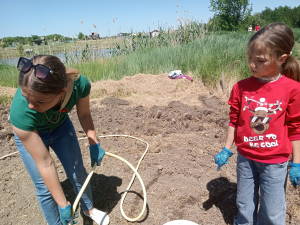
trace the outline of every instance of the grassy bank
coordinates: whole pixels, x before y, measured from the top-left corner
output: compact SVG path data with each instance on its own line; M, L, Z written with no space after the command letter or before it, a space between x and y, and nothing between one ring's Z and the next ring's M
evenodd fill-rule
M115 57L80 61L80 63L69 62L68 66L76 68L80 70L82 74L89 78L92 82L104 79L111 79L118 80L125 76L129 76L140 73L152 74L167 73L176 69L181 69L184 74L192 72L195 77L199 77L208 84L212 85L219 81L224 70L226 77L234 77L241 79L250 76L246 60L246 46L249 39L253 33L241 32L223 32L225 33L201 35L193 41L187 41L183 40L180 45L170 45L167 40L159 44L160 38L152 39L151 43L149 41L143 47L137 48L132 48L135 46L140 46L148 39L141 39L137 45L132 44L119 49L119 53ZM14 67L5 65L0 65L0 85L5 86L16 87L18 72ZM293 29L297 42L293 51L293 55L299 58L300 40L300 29Z
M246 46L250 38L253 33L241 32L223 32L218 34L213 34L199 35L196 40L178 45L174 45L166 44L161 41L165 37L155 39L150 43L145 43L148 40L142 39L140 45L145 45L141 48L136 48L132 53L132 48L133 44L130 46L123 45L126 49L119 49L125 53L120 56L98 61L90 61L79 63L70 64L70 66L78 69L92 81L97 81L103 79L119 79L125 76L130 76L139 73L153 74L166 73L176 69L181 69L183 73L192 72L195 77L200 77L205 82L211 85L220 80L223 70L227 77L237 77L237 79L241 79L251 76L246 60ZM300 29L294 29L296 44L293 50L293 55L300 60ZM168 43L175 40L171 37Z
M34 55L43 54L51 54L68 52L81 51L85 48L86 44L88 44L91 48L95 50L100 49L107 49L114 48L116 42L122 45L123 41L120 37L116 39L111 39L89 40L78 40L73 42L69 42L63 43L55 42L54 44L50 43L47 45L34 45L36 46L25 45L24 44L23 49L31 49L32 53L25 54L25 53L20 54L20 52L17 47L12 47L0 48L0 59L19 58L17 57L23 56L30 57Z
M230 34L206 36L190 43L172 47L147 47L142 49L138 49L131 54L109 59L103 60L99 62L85 62L78 64L69 65L78 69L92 81L104 79L119 79L124 76L128 76L140 73L148 73L152 74L167 73L172 70L179 69L184 73L192 72L196 76L200 76L205 82L212 83L219 79L223 71L230 76L240 76L241 73L243 78L248 75L247 65L245 59L245 50L246 44L249 38L249 34L235 33L228 33Z

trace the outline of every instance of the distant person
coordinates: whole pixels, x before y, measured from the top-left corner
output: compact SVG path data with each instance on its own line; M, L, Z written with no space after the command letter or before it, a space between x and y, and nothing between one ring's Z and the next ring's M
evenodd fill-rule
M90 111L89 102L89 97L91 86L90 82L75 69L66 68L59 58L49 55L39 55L33 57L31 60L21 57L18 62L17 67L20 71L19 78L19 86L13 99L10 111L10 119L13 129L18 150L35 187L38 200L43 214L46 220L49 225L65 225L69 223L73 224L73 220L71 216L72 205L67 200L62 189L53 160L49 152L49 147L51 147L61 162L68 177L72 184L76 194L79 192L87 176L86 168L84 168L82 156L74 127L68 115L68 114L76 104L77 113L80 123L88 138L90 146L90 153L92 165L95 163L99 166L105 153L97 140L95 130ZM107 214L93 207L92 193L90 183L85 190L80 201L84 214L92 219L99 225L105 225L109 224L109 218ZM74 82L74 86L67 85ZM70 98L66 97L70 94Z
M255 26L255 32L257 32L260 28L258 24Z
M250 25L248 29L248 32L252 32L252 25Z
M300 184L300 75L300 70L298 62L291 54L295 40L292 30L283 23L271 23L254 34L248 43L247 51L249 68L252 74L250 78L239 81L234 85L228 102L230 106L230 121L225 146L221 152L214 157L219 170L233 154L230 150L234 141L237 148L237 197L236 201L239 212L234 221L234 225L255 224L285 225L286 205L285 195L288 164L291 153L292 157L289 175L291 183L295 187ZM259 189L260 191L260 202L259 199Z

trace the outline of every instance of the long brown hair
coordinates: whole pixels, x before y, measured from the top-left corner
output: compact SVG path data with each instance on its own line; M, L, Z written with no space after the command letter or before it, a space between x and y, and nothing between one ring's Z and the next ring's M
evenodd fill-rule
M50 74L47 78L43 80L36 77L34 73L34 69L32 67L27 73L20 72L19 79L19 87L25 87L35 92L39 93L52 94L56 94L60 93L70 79L78 79L80 76L80 72L76 69L70 68L66 68L59 58L55 56L51 55L36 55L31 60L34 65L41 64L50 67L54 74Z
M264 46L269 52L271 56L274 61L280 58L282 55L287 54L287 58L285 62L279 67L279 71L285 76L297 81L300 82L300 67L298 62L296 58L292 56L292 49L295 43L295 39L292 30L286 25L282 23L272 23L264 27L258 31L253 35L248 43L248 52L255 51L255 47L259 45L260 46Z

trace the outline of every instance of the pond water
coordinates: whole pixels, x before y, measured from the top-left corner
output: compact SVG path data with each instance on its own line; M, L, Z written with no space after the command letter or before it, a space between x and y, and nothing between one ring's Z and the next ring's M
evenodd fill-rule
M108 49L99 49L97 50L91 50L93 57L110 57L111 55L110 50ZM10 65L14 65L16 66L19 59L20 58L9 58L11 59L6 59L0 60L0 64L5 64L3 63ZM77 52L77 56L79 59L82 55L82 51L78 51L76 52L71 52L67 53L67 57L72 58L72 57L74 58ZM61 59L61 60L64 64L66 60L65 55L64 53L55 53L53 55ZM27 57L25 58L31 58L31 56Z

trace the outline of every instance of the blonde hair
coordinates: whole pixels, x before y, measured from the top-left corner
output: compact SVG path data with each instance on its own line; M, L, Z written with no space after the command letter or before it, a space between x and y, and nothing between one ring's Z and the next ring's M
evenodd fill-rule
M279 67L279 71L285 76L297 81L300 82L300 67L298 62L296 58L291 55L293 46L294 46L295 40L292 30L286 25L282 23L272 23L256 32L251 38L248 43L248 54L252 55L252 53L257 47L261 47L268 51L273 61L279 59L282 55L286 54L287 58L285 62Z
M27 73L20 72L19 77L19 84L20 88L25 87L33 91L38 93L51 94L57 94L61 92L64 87L66 87L68 81L72 79L77 79L81 76L79 70L72 68L66 68L59 58L55 56L51 55L36 55L31 60L34 65L40 64L50 67L54 74L49 74L46 79L40 79L35 76L34 70L32 67Z

